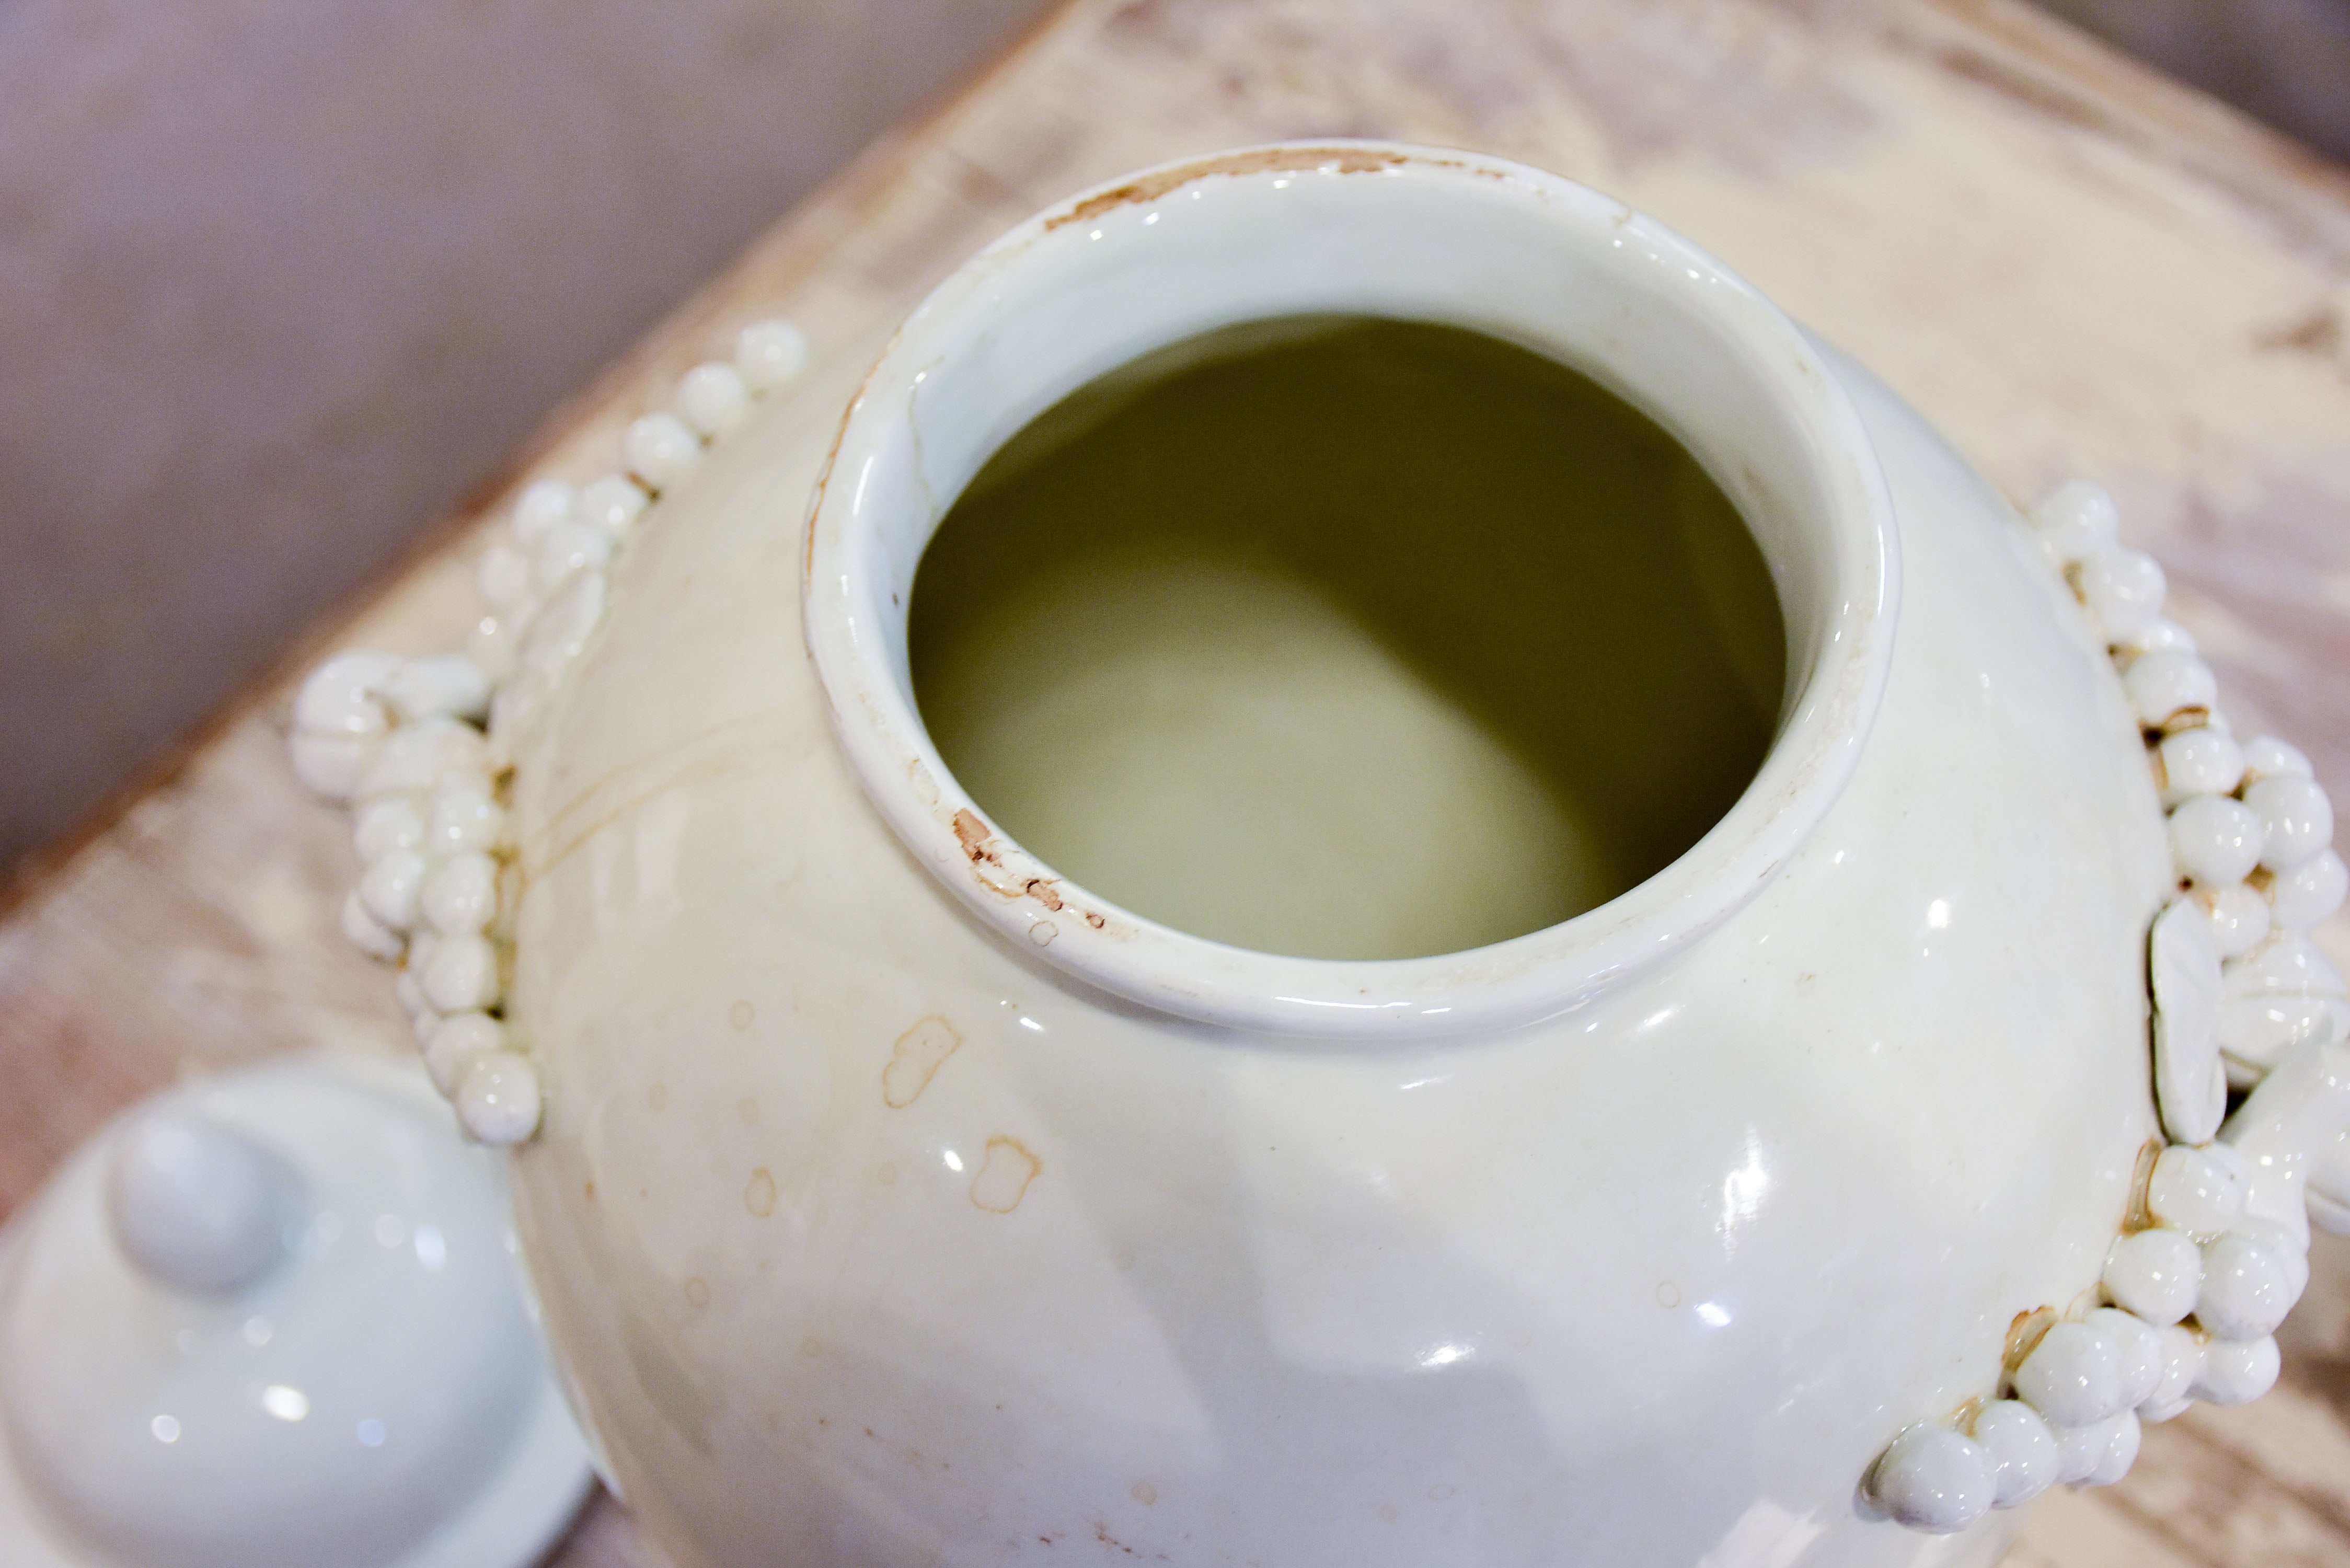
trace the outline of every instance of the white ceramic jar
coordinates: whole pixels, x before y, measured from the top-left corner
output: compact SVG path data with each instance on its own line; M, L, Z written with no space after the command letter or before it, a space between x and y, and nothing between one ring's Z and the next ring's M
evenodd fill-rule
M520 1223L552 1336L625 1500L678 1563L856 1567L1107 1560L1342 1565L1989 1563L2013 1514L1936 1538L1884 1519L1964 1523L1989 1505L1982 1456L1948 1429L2011 1388L2019 1324L2087 1318L2161 1137L2149 1075L2147 930L2178 883L2140 724L2092 621L2015 514L1898 402L1685 240L1569 182L1468 155L1342 143L1260 150L1136 176L1032 220L941 286L874 365L826 369L850 413L838 436L754 412L609 564L599 624L527 719L492 731L514 761L504 1035L538 1064L546 1118L514 1166ZM1658 421L1733 500L1769 566L1787 628L1786 701L1761 773L1697 846L1628 893L1562 924L1467 953L1371 962L1301 960L1217 945L1109 904L1024 851L962 789L920 723L907 664L905 607L924 541L990 453L1065 394L1152 350L1221 327L1305 312L1384 316L1466 327L1568 364ZM2053 1438L2022 1406L2002 1405L1974 1434L2021 1467ZM2126 560L2078 587L2111 623L2139 601ZM2075 1322L2025 1380L2055 1378L2064 1345L2108 1344ZM2109 1468L2124 1437L2101 1428L2074 1473ZM1862 1489L1889 1442L1903 1462Z

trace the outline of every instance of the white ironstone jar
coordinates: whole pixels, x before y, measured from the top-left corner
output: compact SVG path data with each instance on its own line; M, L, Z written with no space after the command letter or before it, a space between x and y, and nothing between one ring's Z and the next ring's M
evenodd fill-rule
M2061 493L2033 529L1902 405L1692 245L1608 199L1537 171L1467 155L1347 142L1261 150L1139 175L1040 215L971 262L917 310L875 364L822 371L853 403L835 433L752 413L608 563L599 625L504 749L513 757L504 1039L536 1064L545 1121L515 1157L520 1226L552 1337L625 1501L681 1564L1042 1564L1069 1558L1348 1568L1614 1563L1741 1568L1991 1563L2024 1500L2054 1480L2111 1480L2135 1453L2138 1416L2260 1391L2299 1244L2303 1168L2220 1142L2219 1010L2278 993L2297 1000L2239 1086L2285 1062L2230 1131L2314 1157L2333 1137L2342 1006L2266 938L2274 983L2219 980L2226 933L2340 901L2310 802L2247 784L2148 561L2113 545L2109 504ZM1760 773L1696 846L1627 893L1563 923L1461 954L1358 961L1288 958L1190 936L1101 898L1015 844L948 769L918 717L905 644L914 570L944 511L996 449L1063 396L1154 350L1232 324L1315 312L1466 327L1565 363L1647 413L1687 448L1738 508L1767 563L1786 628L1785 701ZM2154 946L2171 1035L2160 1105L2149 1042L2148 930L2165 907L2186 912Z

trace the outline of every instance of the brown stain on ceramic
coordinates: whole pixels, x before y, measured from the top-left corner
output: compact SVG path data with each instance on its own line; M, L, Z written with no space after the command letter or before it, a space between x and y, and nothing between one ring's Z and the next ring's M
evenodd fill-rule
M884 1102L892 1109L903 1109L919 1097L942 1064L962 1044L962 1036L941 1015L931 1014L916 1022L893 1044L891 1059L882 1072Z
M711 1287L706 1280L699 1276L692 1276L684 1282L683 1293L689 1305L698 1310L706 1307L712 1298Z
M990 1212L1009 1214L1019 1206L1026 1190L1042 1168L1042 1161L1018 1139L1002 1134L987 1140L983 1160L972 1183L970 1196L974 1206Z
M1001 855L992 845L993 832L981 817L967 807L957 809L951 819L951 826L963 853L974 867L993 866L1000 868L1003 865Z
M755 1018L755 1006L746 999L738 999L730 1007L728 1016L729 1024L737 1032L748 1031Z
M1138 1480L1131 1489L1131 1494L1137 1501L1146 1506L1152 1506L1158 1499L1158 1493L1154 1486L1147 1480Z
M989 874L991 868L1009 877L1016 875L1007 865L993 831L973 810L964 806L955 812L949 822L963 857L972 864L979 884L1007 901L1028 898L1053 913L1073 909L1059 892L1056 878L1042 876L1027 877L1017 882L998 879ZM1048 945L1058 930L1050 921L1041 921L1029 929L1029 939L1039 946ZM1074 910L1095 930L1107 929L1107 917L1095 910Z
M2152 1228L2157 1224L2147 1203L2151 1175L2166 1144L2159 1137L2150 1137L2142 1144L2137 1155L2131 1182L2129 1201L2120 1232L2126 1236Z
M816 521L819 516L847 431L871 389L874 378L902 338L904 328L902 322L890 335L881 351L868 369L856 391L847 403L817 475L803 524L802 589L804 596L813 574L813 561L816 542Z
M774 1213L777 1199L777 1186L769 1169L763 1167L754 1170L743 1190L743 1199L745 1209L754 1218L765 1219Z
M2018 1313L2012 1321L2002 1355L2003 1379L2011 1379L2016 1370L2059 1319L2054 1307L2045 1305Z
M1270 148L1211 159L1157 171L1078 202L1068 210L1044 221L1046 233L1069 223L1090 222L1122 206L1146 204L1196 181L1213 176L1243 176L1267 172L1329 171L1342 174L1380 171L1411 161L1404 153L1354 146Z
M1121 1541L1111 1532L1106 1521L1090 1521L1093 1536L1097 1543L1107 1549L1118 1552L1128 1557L1139 1557L1143 1554L1139 1550Z

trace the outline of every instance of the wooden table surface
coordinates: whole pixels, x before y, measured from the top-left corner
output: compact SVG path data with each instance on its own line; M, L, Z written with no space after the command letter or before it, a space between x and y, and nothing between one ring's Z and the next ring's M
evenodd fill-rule
M528 474L581 477L610 463L619 429L751 318L782 313L807 327L822 358L864 355L928 286L1000 230L1069 191L1140 164L1277 137L1378 136L1463 146L1533 161L1608 190L1682 230L1886 379L2019 499L2079 473L2117 494L2128 535L2169 567L2177 611L2212 658L2241 732L2271 727L2305 747L2339 797L2350 767L2350 177L2009 0L1078 0L941 113L894 136L797 212L548 426L504 482L433 535L395 576L218 718L177 760L16 884L0 930L0 1207L12 1208L111 1110L186 1072L303 1045L402 1049L408 1034L384 972L345 948L332 913L357 872L343 817L303 795L283 759L289 677L326 648L354 641L422 652L456 645L470 617L476 529ZM2311 1292L2288 1328L2285 1383L2252 1407L2195 1411L2155 1428L2124 1485L2045 1500L2010 1563L2071 1568L2350 1564L2350 1247L2322 1241ZM599 1499L556 1559L568 1568L653 1564L617 1506ZM2350 964L2350 929L2337 919L2319 940Z

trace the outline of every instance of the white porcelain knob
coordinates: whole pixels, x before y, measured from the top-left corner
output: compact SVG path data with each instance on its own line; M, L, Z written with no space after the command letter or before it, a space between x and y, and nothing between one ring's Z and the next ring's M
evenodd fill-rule
M2203 1340L2185 1327L2174 1325L2156 1330L2163 1357L2163 1372L2153 1392L2140 1407L2143 1419L2167 1419L2189 1402L2203 1360Z
M2040 1494L2055 1480L2060 1457L2056 1439L2040 1415L2020 1400L1999 1400L1981 1408L1972 1423L1972 1437L1986 1453L1993 1483L1993 1507L2015 1507Z
M753 392L768 392L785 389L805 374L812 359L810 346L804 333L795 324L775 319L754 324L741 332L735 355L735 366Z
M2299 1294L2292 1263L2253 1237L2232 1231L2205 1246L2202 1282L2196 1309L2197 1321L2217 1339L2241 1343L2267 1338L2282 1322Z
M2193 1394L2215 1405L2245 1404L2267 1392L2273 1386L2281 1367L2281 1354L2273 1337L2244 1342L2215 1341L2207 1345L2194 1384Z
M2151 1325L2163 1326L2177 1323L2193 1310L2200 1288L2202 1252L2191 1237L2176 1231L2153 1228L2119 1239L2109 1252L2102 1279L2107 1295L2118 1305Z
M2078 566L2078 592L2109 642L2127 644L2148 633L2160 618L2167 585L2161 566L2143 552L2110 542L2093 550Z
M2290 871L2329 848L2334 828L2331 806L2325 793L2313 779L2280 774L2251 784L2244 790L2244 804L2261 817L2264 830L2261 863L2273 872Z
M2092 1312L2085 1321L2106 1333L2120 1348L2124 1406L2132 1408L2151 1397L2160 1385L2165 1366L2165 1347L2158 1331L2126 1310L2105 1308Z
M2241 750L2233 738L2223 732L2207 726L2180 732L2165 737L2158 748L2164 804L2167 808L2176 806L2199 794L2225 794L2233 791L2243 777L2244 764Z
M533 548L541 538L569 517L575 498L570 487L556 481L541 481L529 485L517 499L510 522L515 540L525 549Z
M2176 1143L2160 1153L2148 1180L2147 1201L2149 1211L2158 1221L2169 1228L2199 1235L2216 1235L2228 1230L2242 1211L2246 1198L2242 1180L2232 1168L2196 1148Z
M713 362L695 366L681 379L678 394L679 410L687 423L704 437L715 441L739 429L750 413L751 391L740 372L731 364Z
M2297 931L2312 928L2341 908L2346 892L2350 892L2350 869L2336 852L2327 849L2272 880L2269 892L2275 924Z
M1981 1445L1950 1429L1920 1424L1900 1433L1881 1457L1872 1475L1871 1490L1877 1501L1890 1516L1911 1528L1937 1533L1954 1532L1975 1521L1992 1505L1994 1484L1991 1459Z
M2208 667L2191 653L2173 650L2147 651L2130 663L2124 676L2125 690L2141 723L2155 730L2200 728L2217 701L2216 680Z
M2126 1407L2122 1349L2105 1331L2085 1323L2059 1323L2050 1329L2017 1370L2015 1380L2018 1395L2051 1422L2064 1427L2084 1427L2103 1421Z
M2204 795L2191 798L2170 814L2169 831L2173 857L2178 868L2200 886L2217 888L2241 881L2259 864L2262 852L2262 817L2244 804L2224 796Z
M2137 1455L2143 1431L2136 1414L2125 1411L2099 1422L2058 1433L2059 1480L2078 1485L2094 1486L2111 1485L2122 1479Z
M639 419L629 427L623 437L623 451L630 471L656 493L674 487L690 476L700 464L702 453L701 436L676 415L659 411Z
M182 1111L161 1111L144 1119L123 1137L108 1174L108 1213L117 1241L136 1267L155 1282L194 1294L232 1295L266 1277L286 1256L289 1236L301 1225L301 1179L268 1149L250 1137Z

